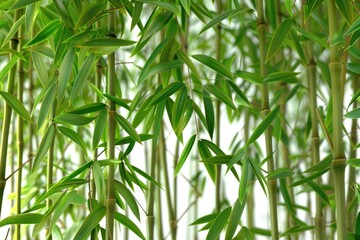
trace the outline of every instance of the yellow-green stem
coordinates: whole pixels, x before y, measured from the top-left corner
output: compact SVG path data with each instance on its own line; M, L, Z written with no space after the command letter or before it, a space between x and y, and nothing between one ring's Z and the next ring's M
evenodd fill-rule
M115 178L114 175L115 169L114 165L109 165L108 170L107 194L106 205L106 240L114 240L114 223L115 201L115 195L114 182ZM110 100L108 108L108 138L107 153L109 159L115 159L115 134L116 126L114 116L116 113L115 103ZM115 83L116 79L115 70L115 53L108 54L108 72L107 91L110 96L115 96ZM109 17L109 30L113 38L115 33L115 10L111 10Z
M261 76L265 77L267 73L266 68L265 60L266 56L266 23L264 15L264 11L263 0L259 0L261 1L256 1L256 5L258 16L257 29L259 36L260 65L260 72ZM276 180L268 179L267 181L268 187L269 201L271 224L271 231L272 239L275 240L279 239L278 227L277 208ZM273 152L272 143L272 131L271 127L268 127L265 132L266 153L269 158L267 162L268 173L274 172L274 161L272 156ZM267 83L263 83L262 88L262 115L264 119L270 111L269 100L269 92Z
M22 176L23 153L24 146L23 129L23 120L19 115L17 118L17 156L18 162L17 160L17 165L18 173L17 171L16 198L16 213L19 214L21 213L21 198ZM23 102L24 80L25 75L24 70L23 61L19 59L18 66L18 77L17 96L20 102ZM21 239L21 225L19 224L15 226L15 239ZM19 39L19 48L21 51L23 44L23 40ZM22 36L23 34L24 26L22 26L19 31L19 35Z
M154 218L154 210L155 190L155 185L151 183L150 183L148 195L148 199L147 204L148 208L147 213L147 240L153 240L154 238L154 227L155 223ZM156 143L154 140L152 144L151 155L150 172L150 176L154 179L155 179L155 175L156 157Z
M1 217L3 199L6 182L6 169L7 157L8 143L10 126L11 120L12 110L10 106L4 101L4 116L2 126L1 136L0 161L0 215ZM10 71L8 75L7 90L8 93L13 94L14 90L15 83L16 69L15 65ZM19 41L17 33L16 32L10 41L10 49L15 50L16 52ZM15 10L14 23L20 18L21 14L21 10ZM14 56L12 54L10 58L11 60Z
M331 91L333 100L332 114L333 118L333 158L332 165L334 180L335 199L336 207L337 237L338 240L346 240L346 222L345 199L345 176L346 158L344 152L344 145L342 132L343 120L343 91L344 87L341 79L342 73L341 52L339 49L339 45L330 44L330 61L329 66L331 77L331 81L332 87ZM331 44L337 30L337 22L339 19L339 14L337 14L336 9L335 0L328 0L329 31L329 38Z

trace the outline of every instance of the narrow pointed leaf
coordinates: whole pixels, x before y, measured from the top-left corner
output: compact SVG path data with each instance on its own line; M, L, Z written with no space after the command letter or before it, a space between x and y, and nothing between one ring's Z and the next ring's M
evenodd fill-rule
M18 9L23 8L29 5L40 1L41 0L18 0L20 1L16 1L16 3L10 7L12 8L8 9L12 11L13 10L14 10Z
M16 56L12 56L14 57L11 57L10 61L8 61L6 65L1 69L0 74L0 81L1 83L5 81L4 80L9 72L15 65L17 62L19 58Z
M279 106L278 106L267 115L264 119L258 126L254 131L247 142L245 146L245 148L251 144L258 139L261 135L270 125L277 115L279 111Z
M293 171L287 168L279 168L274 171L270 173L265 177L269 179L274 179L290 177L293 175Z
M230 214L228 225L226 231L225 240L229 240L233 239L233 237L237 228L239 224L239 219L240 221L245 205L246 205L246 201L239 202L241 201L238 199L237 199L232 208L231 215Z
M52 125L50 125L44 135L40 143L36 154L33 160L33 164L32 171L35 171L42 160L44 159L54 137L55 133L55 127Z
M225 81L234 89L237 94L241 99L241 100L245 102L247 106L251 106L251 104L249 100L248 100L246 96L236 84L236 83L230 80Z
M88 56L84 63L83 63L77 76L75 80L75 82L70 95L70 102L73 102L79 93L81 91L84 84L90 74L95 62L95 57L92 53L90 56Z
M83 25L91 23L95 16L101 12L102 12L105 6L106 5L102 2L94 2L89 4L88 4L86 8L82 11L75 26L76 29L83 26Z
M270 61L275 55L283 44L291 30L292 26L292 20L290 19L285 19L285 20L281 22L281 23L277 28L271 40L268 50L266 58L266 62Z
M312 174L307 177L303 177L299 180L296 181L289 185L289 187L293 187L301 185L317 178L321 176L330 170L328 169L323 169L323 170L316 172Z
M59 73L58 93L57 96L59 102L63 99L67 85L69 81L72 70L75 57L74 49L72 47L66 54L60 66Z
M178 15L180 14L179 9L178 9L176 4L172 3L169 3L156 0L136 0L136 2L146 3L147 4L154 5L161 8L168 10Z
M102 135L104 131L106 125L107 111L103 110L98 116L95 125L93 137L92 144L93 149L95 149L98 145L100 141Z
M121 115L115 114L115 119L126 132L135 140L140 143L141 143L141 141L140 137L133 126L123 117Z
M119 181L115 181L114 184L115 189L124 199L126 203L137 218L138 219L140 219L140 214L138 206L134 196L133 195L124 184L120 183Z
M122 214L117 212L115 212L114 215L115 219L120 223L126 227L134 233L140 238L144 240L146 239L142 232L141 231L129 218Z
M37 127L40 128L41 128L49 114L51 108L54 100L55 96L56 85L52 85L48 90L41 104L39 115L37 123ZM45 88L44 89L45 91Z
M61 133L66 136L72 140L77 144L80 146L84 153L86 153L86 146L82 137L76 132L71 129L62 126L58 126L57 128L60 132Z
M108 94L103 94L104 96L105 97L111 101L115 103L115 104L125 108L125 109L130 110L130 108L126 103L126 102L118 98Z
M205 91L203 91L203 98L205 113L207 130L208 130L211 139L212 138L213 138L214 129L215 125L215 116L213 103L211 97L210 99L210 95Z
M183 64L184 63L180 60L171 60L169 61L160 63L155 65L151 67L143 74L141 79L139 79L138 84L139 84L144 81L144 80L153 76L157 74L173 70L174 69L176 69L182 66Z
M65 25L69 30L73 30L74 26L74 23L72 19L69 14L69 12L66 8L63 1L61 0L54 0L52 1L54 4L56 9L59 14Z
M54 118L54 121L58 123L64 123L72 125L79 125L77 126L89 124L91 122L96 118L94 117L88 117L81 115L78 114L64 113Z
M231 108L236 111L237 111L237 109L232 100L229 96L228 96L221 90L216 86L211 84L208 84L204 86L205 89L212 94L222 102L224 103Z
M175 168L175 175L174 173L175 177L179 172L184 164L192 148L196 138L196 134L194 134L188 141L185 146L183 151Z
M172 95L183 87L185 87L185 84L181 82L173 82L163 89L156 94L153 98L149 104L149 107L154 105L166 99Z
M31 41L27 43L24 47L28 47L39 44L40 43L46 40L50 37L53 36L58 29L60 29L60 21L57 19L55 19L42 28Z
M347 112L344 116L347 118L352 118L350 119L360 118L360 108L357 108L353 110L349 112Z
M11 27L2 43L2 47L0 48L3 48L11 39L19 29L25 21L25 17L24 15L14 23Z
M106 207L104 206L99 206L90 212L90 213L85 219L82 224L80 228L74 237L74 239L87 239L87 238L91 233L93 229L97 226L105 215L106 211Z
M212 69L223 76L231 80L233 79L233 74L221 63L215 59L206 55L196 54L198 55L192 55L191 57L195 59L208 67Z
M93 166L92 164L93 173L93 177L95 182L97 198L100 204L104 204L105 200L106 193L105 192L105 184L104 175L102 170L98 161L94 161Z
M6 102L20 117L29 122L32 122L30 115L24 106L15 96L6 92L0 91L0 95L3 97Z
M7 217L0 221L0 227L7 225L18 224L36 224L40 222L44 215L43 214L33 213L21 213L23 214L19 214Z
M68 113L75 114L85 114L97 112L104 110L106 108L106 104L98 102L99 103L93 103L80 107L79 107L68 112Z
M301 28L297 28L295 29L299 32L305 37L315 42L321 46L322 46L326 49L329 49L329 44L326 43L326 41L316 35Z
M81 44L80 46L93 47L119 47L128 46L132 45L136 43L135 41L121 39L111 38L103 38L101 39L95 39L87 41Z
M216 218L212 224L206 237L206 240L216 240L220 236L221 232L225 226L228 220L231 213L231 207L228 207L219 214Z
M349 26L350 25L353 23L352 15L353 17L353 6L352 6L350 1L336 0L335 1L337 6L341 13L347 22Z

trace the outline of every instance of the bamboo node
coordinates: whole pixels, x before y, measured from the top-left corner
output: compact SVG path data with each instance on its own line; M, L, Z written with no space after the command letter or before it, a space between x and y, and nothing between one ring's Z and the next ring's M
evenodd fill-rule
M112 198L107 198L105 201L105 205L108 206L114 206L116 202L116 200Z
M338 159L333 159L332 162L332 166L335 167L335 166L338 167L346 167L347 163L346 165L346 159L342 158Z

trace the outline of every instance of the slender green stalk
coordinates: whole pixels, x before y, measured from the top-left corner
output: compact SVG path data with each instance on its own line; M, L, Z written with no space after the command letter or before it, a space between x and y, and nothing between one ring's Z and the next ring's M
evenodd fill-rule
M251 183L250 183L247 200L246 206L247 212L247 226L250 230L251 229L254 227L254 210L255 212L254 205L254 193L253 189L254 185L254 176L253 173L251 177L252 181ZM249 138L250 128L249 124L250 122L250 112L248 111L245 112L244 131L244 141L247 142ZM249 155L250 153L250 149L246 149L247 153L245 154Z
M176 176L173 180L173 218L175 222L174 223L175 227L176 225L175 234L177 231L177 218L178 200L177 201L178 193L178 182ZM176 143L174 155L173 162L173 166L177 166L178 161L179 157L179 141L176 141Z
M260 73L264 78L266 75L266 66L265 62L266 54L266 23L264 15L264 11L263 0L259 0L261 1L256 1L256 5L258 16L257 28L259 35L260 66ZM267 179L269 199L270 210L271 226L271 231L272 239L275 240L279 239L278 228L277 205L276 184L276 180ZM272 131L271 127L268 127L265 132L266 151L268 158L267 164L268 172L270 173L274 171L274 160L272 156L273 152L272 141ZM269 100L269 92L267 83L263 83L262 88L262 114L264 119L270 111Z
M157 216L156 216L158 235L158 239L164 239L163 220L163 204L161 196L162 190L163 189L157 188L156 187L157 197ZM156 165L157 175L157 179L159 184L161 184L162 183L161 178L161 165L159 161L159 164ZM158 155L161 155L161 151L160 146L162 145L159 145L158 148L159 148ZM160 159L160 157L157 158Z
M16 213L19 214L21 213L21 198L22 176L23 153L24 149L24 142L23 133L24 135L23 119L18 115L17 122L17 160L18 158L17 165L18 171L17 175L16 196ZM18 78L17 95L20 102L23 102L24 82L25 75L24 72L24 65L21 59L18 64ZM21 225L17 224L15 228L15 239L21 239ZM23 34L24 26L20 27L19 35L22 36ZM23 40L19 39L19 48L22 49L23 44Z
M330 44L330 59L329 66L331 77L332 88L331 91L333 99L332 115L333 117L333 157L332 166L334 177L336 211L337 233L337 239L342 240L346 240L346 221L345 198L345 176L346 158L344 152L344 145L342 132L343 120L343 92L344 86L341 80L342 74L341 53L339 50L339 46ZM337 14L336 9L335 0L328 0L329 31L329 38L331 43L337 31L337 22L339 19L339 14Z
M320 142L318 126L317 112L316 79L316 63L314 58L313 45L312 41L306 41L304 44L305 52L307 59L306 73L309 91L309 96L311 123L312 134L311 137L311 157L313 166L317 164L320 160ZM315 204L316 208L315 217L315 233L316 239L322 239L325 235L325 218L323 213L322 204L322 200L319 194L315 194ZM308 19L304 27L307 30L311 31L311 19ZM304 22L304 9L305 1L303 0L302 5L302 12L303 10L302 18L302 22ZM321 178L318 178L315 180L318 185L321 185Z
M168 209L169 219L170 230L171 234L171 238L172 240L176 240L177 223L177 219L175 217L172 199L171 196L171 191L169 178L168 173L167 161L166 154L166 145L164 137L164 132L165 131L161 130L159 141L159 149L160 157L159 155L162 165L163 169L165 188L166 197Z
M4 193L6 182L6 166L7 154L9 134L11 120L12 110L10 106L4 101L4 115L1 135L0 164L0 216L1 214L2 206ZM10 71L8 75L7 92L13 94L14 90L16 71L15 65ZM10 41L10 49L15 50L16 52L19 41L18 39L18 35L16 32ZM21 14L21 10L15 10L14 23L20 18ZM11 58L15 56L11 56Z
M154 210L155 190L155 185L151 183L150 183L148 195L147 207L148 205L147 214L147 240L153 240L154 238L154 230L155 226L154 215ZM155 175L156 157L156 143L154 140L152 144L151 155L150 172L150 176L154 179L155 179Z
M347 212L348 210L347 219L347 230L350 231L354 231L355 227L355 222L357 210L357 206L356 204L354 209L351 205L355 197L355 192L353 188L355 183L356 183L356 171L354 167L349 167L349 180L347 192ZM358 119L354 118L351 123L350 140L351 138L350 146L350 150L349 159L356 159L357 155L357 152L355 147L358 142L357 124L357 120ZM359 75L355 75L353 79L352 80L352 87L354 91L354 94L360 87L360 79ZM353 104L353 109L356 109L358 107L358 103L355 101Z
M216 167L215 191L215 204L216 212L220 212L221 208L221 175L221 164L217 164ZM220 141L221 135L220 137L221 115L221 102L218 100L216 100L215 119L216 117L215 124L216 124L215 129L216 133L216 137L215 141L216 145L220 147ZM221 26L222 25L218 24L216 30L216 59L220 61L221 61L222 57L222 35ZM222 0L217 0L216 3L216 11L219 16L222 12Z
M107 204L106 213L106 240L114 240L114 223L115 201L115 195L114 182L115 178L114 175L115 169L114 165L109 165L108 170L107 195L106 204ZM116 127L115 123L114 114L116 114L115 103L111 101L109 102L108 119L108 140L107 153L109 159L115 159L115 131ZM115 83L116 79L115 70L115 52L108 55L108 83L107 90L109 95L115 96ZM115 26L115 10L111 10L109 17L109 31L114 34Z

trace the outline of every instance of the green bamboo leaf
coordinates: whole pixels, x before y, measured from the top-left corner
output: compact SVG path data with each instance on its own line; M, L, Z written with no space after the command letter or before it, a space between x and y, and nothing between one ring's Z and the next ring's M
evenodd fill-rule
M360 236L360 211L357 215L356 219L355 228L355 232L356 236Z
M17 113L20 117L29 122L32 122L30 115L24 106L15 96L11 94L6 92L0 91L0 94L8 105Z
M103 172L98 161L94 161L93 165L92 165L94 181L95 181L96 190L97 198L99 202L101 205L104 204L105 200L106 193L105 192L105 181Z
M288 189L287 183L285 178L280 178L279 180L280 184L280 188L281 196L283 197L284 201L287 211L291 214L295 214L294 204L293 203L290 196Z
M189 0L180 0L181 3L187 14L190 16L191 2L193 1Z
M270 83L271 82L278 82L280 81L291 84L292 83L298 83L299 81L296 76L300 73L298 72L291 72L283 71L281 72L275 72L268 74L264 80L264 82Z
M303 65L306 65L306 59L303 46L302 45L300 42L299 38L296 34L296 33L293 28L290 34L291 42L293 43L293 47L297 52L300 58Z
M154 5L161 8L168 10L176 14L176 15L180 15L179 9L178 9L176 4L172 3L163 2L156 0L136 0L136 2L139 2Z
M184 148L182 153L181 154L178 162L175 168L174 178L175 177L176 177L179 172L180 171L188 156L192 148L196 138L196 134L195 134L191 137L190 137Z
M70 102L73 102L81 90L85 82L90 74L95 62L95 57L92 53L91 56L90 54L82 65L76 78L70 96Z
M213 19L208 23L200 30L199 35L201 34L208 29L218 24L223 20L236 15L241 14L248 11L252 11L252 10L246 7L243 7L238 9L232 10L230 10Z
M16 56L12 56L10 60L3 68L0 72L0 81L1 83L5 81L4 80L9 72L15 65L18 61L19 58Z
M55 84L51 86L50 87L46 93L41 105L38 119L37 124L37 128L41 128L45 121L49 113L52 106L53 101L55 97L56 84L55 86Z
M235 75L237 77L239 77L245 80L255 84L259 85L263 84L263 77L261 75L254 73L242 71L237 71Z
M322 187L318 185L318 184L313 181L308 181L307 184L321 197L324 201L324 202L328 204L328 206L330 206L330 202L328 197L326 193L322 188Z
M348 105L347 110L349 108L351 104L352 104L359 98L360 94L360 90L359 88L353 96L349 104Z
M36 154L33 160L33 164L32 171L34 172L37 168L40 163L45 157L48 150L55 135L55 127L52 125L50 125L46 131L40 143Z
M23 8L29 5L40 1L41 0L19 0L17 1L16 1L14 5L11 6L9 10L12 11L18 9Z
M93 161L89 161L89 162L83 165L74 171L69 174L60 181L61 182L65 182L72 179L76 177L82 173L86 170L88 170L91 166L93 163Z
M124 100L123 102L123 100L108 94L103 94L105 98L106 97L109 100L120 106L126 108L124 109L130 110L130 108Z
M57 11L60 15L60 16L64 23L67 28L71 31L72 31L74 27L74 23L71 17L70 16L68 11L65 6L63 1L61 0L54 0L51 2L53 2Z
M293 0L286 0L284 1L285 5L287 11L292 18L293 15L292 11L293 3L294 3Z
M134 4L134 8L132 16L131 25L131 30L137 25L140 20L141 13L143 8L143 3L135 2Z
M179 90L183 87L185 87L185 84L181 82L174 82L170 84L156 94L155 94L148 107L155 105L158 103L159 103L166 99Z
M360 30L360 17L358 17L357 20L352 23L352 24L345 33L345 35L349 35Z
M360 167L360 159L348 159L347 162L347 164L353 167Z
M64 179L59 182L58 182L51 186L49 190L42 195L41 197L36 200L37 205L38 204L48 198L54 194L64 190L65 189L73 188L77 188L80 186L88 183L88 181L83 179L79 179L66 177ZM79 174L78 171L76 174ZM73 174L74 176L75 174L75 173Z
M222 230L225 226L230 216L231 212L231 207L229 207L227 208L221 212L219 214L214 221L211 226L207 235L206 240L217 240L220 235Z
M233 165L240 161L243 157L245 153L244 147L240 149L239 149L232 158L229 162L228 164L227 173L233 166Z
M225 240L232 240L236 230L239 224L239 219L241 219L242 214L246 204L246 201L240 202L239 199L237 199L234 204L229 219L228 225L226 231Z
M186 104L187 99L188 97L187 92L187 88L185 87L181 89L180 89L174 104L170 118L172 118L172 123L175 129L177 128L180 121L183 116L184 111Z
M97 112L104 110L106 108L106 104L98 102L99 103L93 103L80 107L74 109L68 112L68 113L75 114L85 114Z
M142 83L145 79L149 78L157 74L170 71L174 69L176 69L182 66L183 64L184 63L180 60L170 60L170 61L159 63L151 67L142 75L142 79L139 79L138 84Z
M150 39L153 36L159 31L167 25L173 17L173 13L168 11L164 12L161 12L156 16L152 19L150 23L148 23L143 31L143 34L141 39L138 43L138 45L145 41L146 40ZM137 52L133 52L132 55L133 55Z
M279 168L275 170L267 175L266 178L270 179L274 179L290 177L293 175L293 171L287 168Z
M115 180L114 185L116 192L118 192L124 199L126 203L129 207L130 209L137 218L138 219L140 220L140 215L138 206L134 196L133 195L124 184L120 183L120 182Z
M211 84L207 84L203 86L206 90L212 94L222 102L224 103L235 111L237 111L237 109L232 100L231 97L228 96L221 90L216 86Z
M105 215L106 211L106 207L104 206L99 206L91 211L90 213L85 219L82 224L80 228L74 237L74 239L87 239L87 238L91 233L93 229L97 226Z
M31 47L29 46L37 45L42 42L46 40L50 37L53 36L58 29L61 29L60 25L60 21L57 19L55 19L42 28L36 35L35 37L26 44L25 44L24 48Z
M206 122L207 129L210 136L211 139L213 136L214 129L215 125L215 116L213 103L211 98L210 97L210 96L204 89L203 94L203 99L205 112Z
M79 46L89 47L90 51L94 53L102 55L109 54L116 51L118 48L132 45L136 43L136 42L129 40L120 39L112 38L104 38L100 39L95 39L87 41L78 45Z
M206 55L197 54L195 55L190 56L208 67L212 69L223 76L231 80L233 80L233 75L226 67L226 66L215 59L211 57Z
M168 37L169 38L164 39L155 49L146 62L143 67L139 75L139 78L137 84L139 85L144 81L147 74L147 72L150 67L151 66L158 55L169 42L172 38Z
M13 4L14 6L15 0L4 0L0 2L0 10L6 10L10 9L10 8Z
M293 236L293 235L298 233L302 233L309 230L313 230L315 228L314 226L302 225L297 225L288 229L284 232L281 235L280 233L280 237Z
M48 223L54 210L56 209L58 205L64 197L66 193L66 192L67 191L63 192L51 206L46 212L45 214L39 223L35 225L33 230L32 235L34 237L40 233L40 232Z
M95 124L93 137L92 146L93 149L97 148L98 144L99 144L100 140L105 128L106 124L107 115L107 111L105 110L103 110L98 116Z
M315 42L321 46L322 46L326 49L329 49L329 45L327 44L325 40L322 39L316 35L301 28L297 28L295 29L303 35L303 36L312 41Z
M252 167L253 172L255 173L256 177L258 180L262 188L265 195L267 195L267 185L266 180L262 172L262 170L259 163L255 160L251 158L249 158L250 163Z
M201 140L199 140L198 143L198 150L200 155L202 159L204 159L208 158L212 156L210 150L206 147L205 143ZM204 163L206 169L210 177L215 184L216 176L216 167L214 164L210 164Z
M61 133L66 136L72 140L81 147L82 150L85 154L86 152L86 146L82 137L76 132L71 129L62 126L58 126L57 128L60 132Z
M114 216L116 220L130 230L134 233L139 237L144 240L146 239L142 232L141 231L129 218L124 215L117 212L114 212Z
M327 169L329 168L333 159L332 155L330 154L328 155L323 159L315 165L303 172L307 173L314 172L322 170Z
M315 0L311 1L306 1L304 8L305 18L305 22L307 19L310 15L323 1L324 0Z
M123 117L121 115L115 114L115 119L119 124L130 136L131 137L138 142L141 143L141 141L140 137L133 126Z
M285 41L287 37L291 30L292 26L292 20L290 19L284 19L279 25L275 31L275 32L271 40L268 50L266 58L266 62L270 61L276 54Z
M70 78L75 57L75 53L73 48L70 48L68 52L66 54L60 66L59 72L58 91L57 96L58 102L61 102L65 94L66 87Z
M347 22L349 26L351 26L353 22L352 15L353 17L353 8L350 1L336 0L335 1L337 6L343 16Z
M87 6L81 13L75 26L75 29L77 29L85 25L86 24L92 23L92 20L99 14L103 11L106 5L104 2L94 2L87 5Z
M209 164L217 164L215 165L222 164L229 164L230 161L233 157L233 155L220 155L216 156L210 157L200 160L203 162Z
M187 54L186 55L183 51L179 50L177 53L177 55L188 67L195 76L197 79L201 79L200 75L196 67L192 61Z
M246 148L260 137L263 132L268 128L277 115L277 114L279 111L279 107L278 105L275 109L270 112L258 126L254 131L245 145L244 149L245 148Z
M1 49L2 48L11 40L11 39L18 31L22 25L25 21L25 15L24 15L16 21L11 27L2 43Z
M5 47L6 48L0 48L0 56L4 55L8 55L10 54L14 55L25 62L28 62L26 58L19 52L13 49Z
M240 98L245 104L245 105L250 107L251 105L250 101L248 100L246 96L236 84L236 83L230 80L225 81L232 87Z
M19 214L7 217L0 221L0 227L8 225L17 224L36 224L40 222L44 215L43 214L33 213L23 213Z
M44 86L47 84L48 80L48 74L46 65L44 61L44 57L38 53L34 52L32 52L31 55L34 66L38 76L43 86Z
M360 75L360 63L348 63L347 66L347 70L352 73L359 75Z
M77 114L65 113L59 115L54 118L54 122L59 123L64 123L72 125L84 125L88 124L94 120L96 118L94 117L88 117Z
M213 214L209 214L201 217L196 220L189 225L198 225L208 223L210 223L214 221L218 215L218 213L211 213Z
M132 166L132 167L136 173L140 174L140 175L153 184L162 189L161 185L154 179L145 172L138 168L134 166Z
M221 150L219 146L218 146L212 142L208 140L204 139L200 140L205 144L205 146L217 155L227 155L224 153L225 152Z
M296 181L289 185L289 187L293 187L301 185L317 178L321 176L327 172L329 171L328 167L327 169L324 169L313 173L307 177L304 177L297 181Z
M249 160L246 156L243 162L241 174L241 179L239 185L239 190L238 194L239 196L238 201L243 204L246 199L248 185L250 173L249 162Z
M344 117L353 119L358 118L360 118L360 108L357 108L353 110L349 112L347 112L344 116Z

